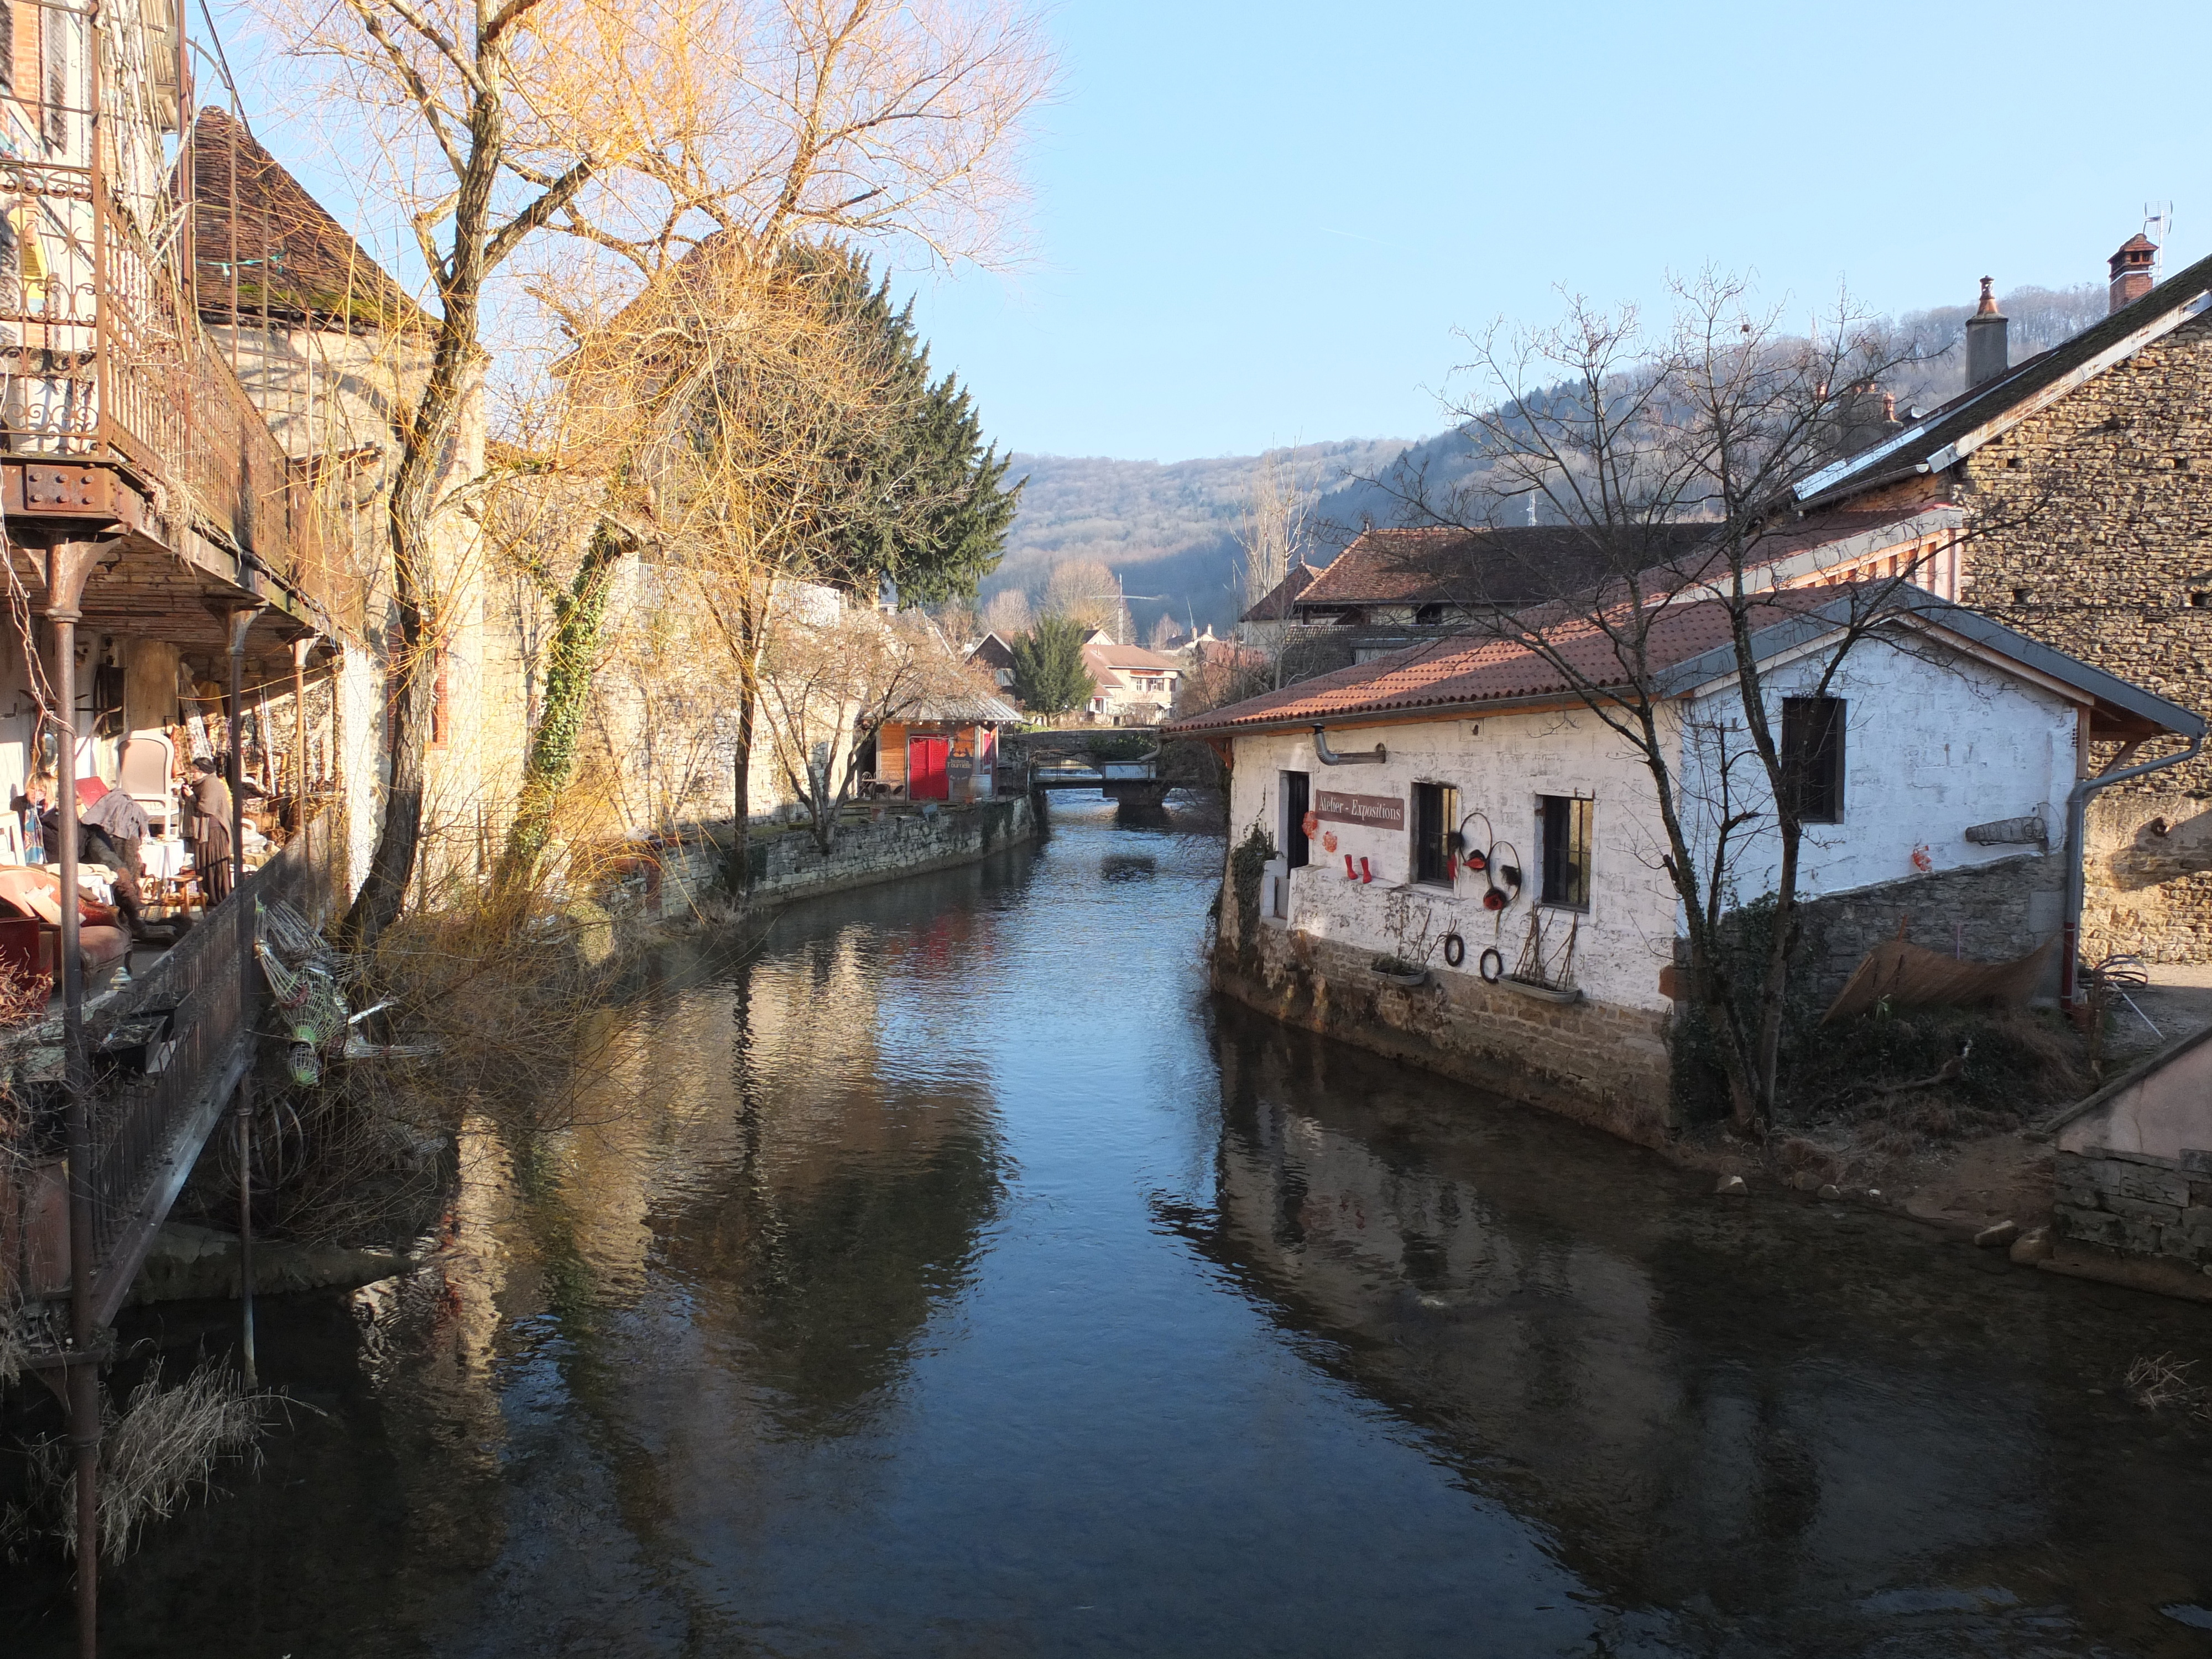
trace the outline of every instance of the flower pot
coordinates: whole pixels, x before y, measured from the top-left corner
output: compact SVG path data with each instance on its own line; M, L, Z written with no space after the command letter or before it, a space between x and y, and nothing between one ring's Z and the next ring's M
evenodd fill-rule
M1370 963L1370 971L1389 982L1409 988L1419 986L1426 982L1430 972L1425 967L1410 968L1396 963L1387 963L1383 959L1377 959Z

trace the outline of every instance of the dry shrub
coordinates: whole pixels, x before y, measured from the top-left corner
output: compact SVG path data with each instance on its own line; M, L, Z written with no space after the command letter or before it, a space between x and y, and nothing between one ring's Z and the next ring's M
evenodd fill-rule
M2130 1368L2124 1384L2129 1397L2142 1408L2154 1412L2172 1408L2191 1415L2212 1420L2212 1391L2192 1382L2188 1376L2197 1362L2177 1360L2172 1354L2137 1357Z
M0 1029L15 1029L35 1024L46 1017L52 989L51 975L24 971L12 963L0 962Z
M249 1391L238 1374L216 1361L202 1361L173 1389L162 1389L158 1360L118 1412L108 1402L101 1443L97 1507L100 1554L110 1564L125 1559L148 1524L170 1517L196 1494L210 1492L216 1471L227 1464L258 1468L264 1425L278 1396ZM9 1516L9 1531L16 1535L55 1537L70 1555L76 1553L76 1478L70 1447L63 1437L52 1436L28 1447L29 1499L26 1507Z

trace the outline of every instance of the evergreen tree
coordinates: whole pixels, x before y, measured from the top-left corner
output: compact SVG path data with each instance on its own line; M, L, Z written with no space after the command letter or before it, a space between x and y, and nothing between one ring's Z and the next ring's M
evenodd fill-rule
M905 604L974 597L979 584L998 564L1024 480L1006 483L1010 461L983 441L981 419L968 392L951 373L932 381L928 351L914 325L911 303L895 310L888 278L874 282L866 257L841 245L797 245L784 257L822 284L823 301L857 334L872 342L891 418L856 432L847 465L847 487L840 511L838 562L856 586L888 579Z
M1049 716L1082 707L1092 696L1097 684L1085 665L1082 652L1085 632L1079 622L1064 616L1050 615L1040 619L1030 634L1012 643L1012 689L1026 709Z

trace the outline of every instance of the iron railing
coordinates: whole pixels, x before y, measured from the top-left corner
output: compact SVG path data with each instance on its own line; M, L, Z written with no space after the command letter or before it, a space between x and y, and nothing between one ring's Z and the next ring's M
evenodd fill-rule
M295 590L327 605L319 526L313 496L187 297L181 261L190 237L184 220L163 228L166 252L112 191L103 168L0 155L0 446L9 453L122 465L156 486L155 502L176 536L188 528L252 557Z

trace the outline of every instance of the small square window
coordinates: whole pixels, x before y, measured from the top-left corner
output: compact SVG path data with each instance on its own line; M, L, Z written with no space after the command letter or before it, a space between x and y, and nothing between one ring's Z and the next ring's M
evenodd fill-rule
M2188 595L2188 604L2191 608L2212 608L2212 592L2198 590L2191 592Z
M2027 605L2032 601L2033 591L2030 587L2014 587L2012 591L2012 602L2018 605Z
M1797 819L1803 823L1835 823L1843 821L1846 702L1833 697L1790 697L1784 699L1781 756L1786 786L1795 788Z
M1537 804L1538 831L1542 854L1540 898L1544 904L1581 910L1589 908L1592 872L1594 800L1580 797L1540 796Z

